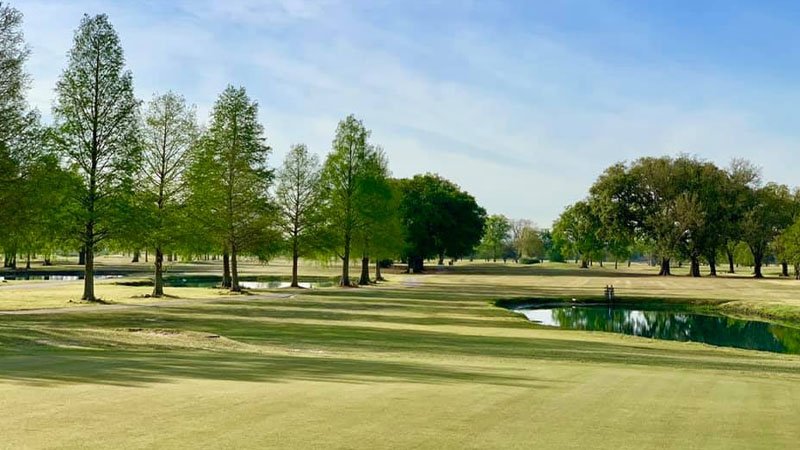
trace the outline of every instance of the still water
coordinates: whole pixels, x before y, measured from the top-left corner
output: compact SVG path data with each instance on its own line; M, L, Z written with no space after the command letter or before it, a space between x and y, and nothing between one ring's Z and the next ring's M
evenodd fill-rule
M33 275L25 274L16 274L12 275L4 275L0 276L0 281L13 281L17 280L30 281L68 281L83 280L85 276L81 275L44 274ZM122 275L95 275L93 279L98 280L121 278L124 276Z
M211 288L219 286L222 282L222 278L218 276L176 276L172 277L165 277L165 285L172 287L207 287ZM246 289L269 289L288 288L290 285L290 279L285 277L245 277L240 279L240 286ZM334 281L330 279L321 278L310 281L303 281L299 282L300 288L311 288L330 287L334 285Z
M649 310L617 306L599 305L552 305L540 307L532 306L513 309L524 315L531 321L541 325L565 329L612 332L665 340L701 342L712 345L784 353L800 354L800 329L766 322L732 318L727 316L678 310L660 309Z

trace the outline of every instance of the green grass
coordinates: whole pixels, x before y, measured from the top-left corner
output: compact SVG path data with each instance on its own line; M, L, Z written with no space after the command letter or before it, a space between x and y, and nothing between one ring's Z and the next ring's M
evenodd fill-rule
M302 448L521 448L544 447L603 448L772 448L796 446L800 435L800 356L717 348L699 344L649 340L622 335L554 330L533 326L514 314L492 305L497 298L599 296L605 284L614 283L620 296L754 308L756 314L778 307L789 321L800 307L793 293L800 284L789 280L658 278L647 268L580 271L569 266L512 267L473 264L421 276L392 274L385 286L356 289L325 289L288 293L213 298L123 308L66 308L47 314L0 315L0 405L4 447L17 447Z

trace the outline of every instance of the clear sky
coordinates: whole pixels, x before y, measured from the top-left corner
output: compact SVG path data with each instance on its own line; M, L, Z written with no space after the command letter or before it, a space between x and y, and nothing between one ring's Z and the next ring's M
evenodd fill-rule
M386 149L394 175L403 177L423 172L437 172L469 190L489 212L530 219L547 227L566 205L582 198L597 175L609 164L646 155L689 153L725 165L734 157L746 157L763 168L764 178L795 186L800 159L798 113L800 102L800 2L685 0L576 1L562 0L533 1L257 0L162 0L116 1L76 0L11 0L25 15L25 33L33 52L28 68L33 77L31 101L49 119L54 85L65 64L73 33L83 13L107 13L119 32L138 95L147 101L155 92L178 91L196 106L203 122L216 96L228 83L244 86L261 107L261 118L274 151L273 165L279 165L290 144L302 142L323 156L329 149L337 121L352 112L373 131L372 140Z

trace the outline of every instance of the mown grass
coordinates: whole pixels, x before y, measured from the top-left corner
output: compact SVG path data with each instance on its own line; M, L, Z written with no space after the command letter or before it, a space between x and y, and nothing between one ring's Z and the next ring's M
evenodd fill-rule
M475 264L424 275L390 275L390 282L375 288L288 291L121 308L62 309L58 313L0 316L0 427L6 447L313 448L522 448L545 447L598 448L792 448L800 437L800 357L606 334L540 328L493 304L497 298L598 296L606 283L614 283L620 296L678 301L692 299L721 304L765 301L795 312L790 280L759 281L731 278L696 280L652 277L644 267L616 273L607 270L575 271L569 266L525 268Z

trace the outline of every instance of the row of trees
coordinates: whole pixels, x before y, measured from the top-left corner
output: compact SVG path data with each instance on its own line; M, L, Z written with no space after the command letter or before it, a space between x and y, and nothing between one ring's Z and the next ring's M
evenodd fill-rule
M486 213L471 196L449 181L430 173L403 180L392 179L384 150L370 142L370 131L352 115L339 122L329 155L323 162L303 144L293 145L280 169L269 168L270 148L258 116L258 104L249 98L244 88L229 86L218 97L205 128L198 124L195 109L181 96L172 92L156 96L145 106L134 95L132 74L126 67L120 39L105 15L85 16L76 31L66 67L57 83L52 124L45 126L24 99L29 80L23 69L28 52L21 31L21 14L7 5L0 4L0 220L5 231L0 239L7 266L15 266L17 256L43 254L46 263L55 251L77 250L85 267L84 300L95 300L93 277L95 252L105 248L154 252L154 297L163 295L163 259L177 253L190 257L223 256L223 287L240 291L238 263L243 254L265 259L281 252L290 255L293 262L292 286L297 286L299 257L328 259L335 255L342 263L341 285L350 286L350 259L361 258L360 284L370 283L370 261L404 258L413 271L424 270L423 261L429 258L462 257L470 254L483 234ZM380 264L376 264L376 278L380 280Z
M540 260L546 258L552 259L549 234L549 230L541 230L529 219L509 219L502 215L492 215L487 218L483 236L479 245L472 256L477 258L495 261L501 258L504 262L510 259L518 263L523 258L534 260Z
M781 262L783 275L788 277L788 265L792 264L800 274L800 192L774 183L762 184L759 170L745 160L735 160L727 170L691 156L682 155L675 157L649 157L639 159L629 164L619 163L608 168L591 187L589 197L566 208L554 225L553 239L569 253L580 259L583 268L592 260L602 260L609 256L616 260L628 259L633 254L652 253L660 262L660 275L670 275L671 262L675 260L689 260L691 276L700 277L700 262L708 263L712 277L716 275L718 260L727 259L729 273L735 271L734 263L737 249L745 245L751 254L755 277L763 278L762 267L767 257L773 255Z

